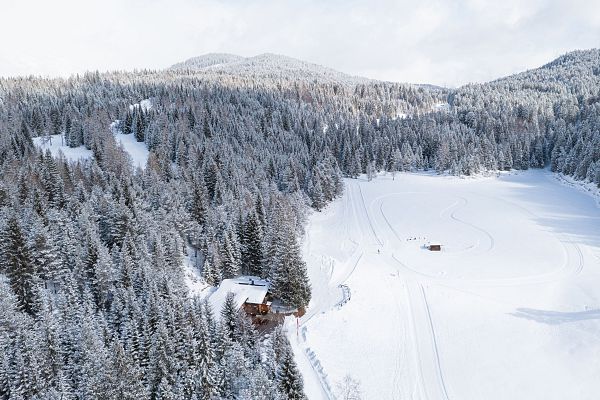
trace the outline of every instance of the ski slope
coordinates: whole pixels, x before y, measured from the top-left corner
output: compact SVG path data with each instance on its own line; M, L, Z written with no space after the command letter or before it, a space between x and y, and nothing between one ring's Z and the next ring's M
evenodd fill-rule
M486 178L467 179L421 174L401 174L394 179L382 175L373 181L347 180L345 194L321 213L311 215L305 241L305 255L313 288L313 299L307 314L289 331L310 399L334 398L336 385L347 373L361 382L362 399L482 400L507 399L597 399L600 388L600 209L592 195L560 183L552 173L538 170ZM427 243L442 243L442 252L430 252L422 247Z

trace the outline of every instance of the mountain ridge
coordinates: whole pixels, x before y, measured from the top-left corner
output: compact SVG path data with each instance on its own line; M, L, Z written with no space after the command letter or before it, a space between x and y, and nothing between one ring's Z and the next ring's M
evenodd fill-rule
M329 81L353 83L381 82L407 84L426 89L449 89L435 85L424 83L419 84L407 82L382 80L348 74L329 67L284 55L269 52L247 57L229 53L208 53L173 64L166 70L177 71L183 71L213 75L233 75L247 77L300 79L315 79L321 81ZM457 90L474 85L498 84L509 80L538 78L542 74L552 73L556 75L556 81L566 80L565 71L579 65L583 72L600 75L600 48L569 51L540 66L483 82L468 83L452 89Z
M355 76L324 66L284 55L273 53L262 53L255 56L245 57L228 53L207 53L172 65L167 70L222 75L234 75L248 77L298 79L312 79L320 81L329 81L355 83L374 81L370 78Z

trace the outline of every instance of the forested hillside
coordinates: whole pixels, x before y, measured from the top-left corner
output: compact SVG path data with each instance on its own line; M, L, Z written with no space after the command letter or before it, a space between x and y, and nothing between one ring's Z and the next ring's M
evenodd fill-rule
M0 207L0 272L2 276L0 318L0 398L197 399L228 398L302 398L302 385L284 335L276 334L264 343L248 321L233 309L211 310L202 301L190 299L181 268L186 254L199 254L201 274L210 285L245 272L271 279L274 293L293 306L307 306L311 293L299 247L299 238L308 207L319 209L343 191L342 176L334 146L341 131L354 136L357 120L372 120L383 106L391 112L408 112L434 100L422 90L400 85L351 87L345 84L293 81L255 80L251 78L205 79L190 72L140 72L134 73L94 74L63 80L20 78L0 81ZM93 158L74 162L38 152L31 139L59 134L69 147L84 146L92 150ZM110 125L146 144L151 153L146 168L133 170L125 148L119 147ZM144 100L152 107L130 106Z
M487 170L551 166L556 171L600 183L600 51L573 52L539 69L485 84L471 85L455 90L355 79L311 66L303 75L295 72L309 65L268 55L252 61L225 55L168 70L127 73L88 74L67 79L17 78L0 81L0 399L211 399L216 398L303 399L301 380L285 337L277 331L265 341L236 309L210 310L205 302L191 298L183 278L183 261L187 255L198 255L201 276L211 285L244 272L270 279L278 296L295 307L306 307L310 300L310 288L299 246L308 209L320 210L343 191L343 178L384 171L431 169L465 175ZM61 134L67 146L91 149L93 157L74 161L40 152L31 139ZM131 136L151 150L146 168L133 168L130 156L115 138L115 130ZM151 107L131 106L145 100ZM206 68L225 63L229 68Z

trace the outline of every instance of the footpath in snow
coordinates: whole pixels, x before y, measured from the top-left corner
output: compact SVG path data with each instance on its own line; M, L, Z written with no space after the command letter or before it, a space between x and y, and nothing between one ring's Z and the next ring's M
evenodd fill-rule
M306 232L305 253L314 294L308 313L289 331L310 400L334 398L336 386L347 374L360 381L363 399L455 399L459 400L530 399L597 399L600 390L600 208L587 192L562 184L551 172L538 170L486 178L467 179L421 174L399 174L395 180L383 175L372 181L347 180L345 195L322 212L313 214ZM422 247L429 243L442 244L441 252L431 252Z

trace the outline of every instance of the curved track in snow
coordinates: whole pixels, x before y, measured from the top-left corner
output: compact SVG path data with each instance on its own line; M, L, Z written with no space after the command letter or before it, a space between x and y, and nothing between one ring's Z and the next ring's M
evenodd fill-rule
M313 268L313 299L308 313L300 320L300 327L309 331L331 313L348 313L355 301L364 301L365 289L377 292L376 298L387 299L387 316L376 320L385 322L385 327L398 335L388 343L374 343L373 346L385 346L386 363L383 371L376 371L382 366L368 356L369 348L363 349L365 356L361 361L375 374L386 374L385 387L370 390L369 395L384 399L443 400L459 400L464 397L452 378L456 375L452 370L445 350L447 329L439 310L438 289L448 289L503 306L520 307L519 301L504 301L486 293L487 288L498 290L527 290L519 287L548 287L575 278L584 271L586 259L579 243L572 235L551 229L542 230L546 238L557 241L552 250L554 257L548 264L523 269L513 268L506 272L488 271L482 268L484 273L469 275L469 269L449 274L435 274L434 263L467 258L473 263L501 253L507 260L512 260L506 230L498 237L496 226L490 225L490 218L480 220L482 203L493 209L495 202L502 203L504 212L529 221L538 221L540 217L524 206L504 198L489 196L462 190L438 195L422 191L392 191L385 193L367 190L367 182L360 180L347 180L345 193L328 221L327 231L336 232L330 236L331 253L323 243L313 243L309 234L306 243L308 255L314 247L332 256L319 258L319 271ZM435 199L426 204L432 211L427 217L428 228L436 228L438 223L458 235L462 235L451 250L437 254L416 251L418 243L406 241L416 233L406 230L403 211L397 208L405 204L416 205L405 212L413 212L421 198L430 200L429 196ZM371 274L381 274L384 278L376 287L360 286L356 294L353 286ZM324 371L315 371L322 386L321 398L332 398L331 388L337 381L322 382ZM342 291L352 287L352 298L348 302ZM345 364L339 364L339 360L329 372L333 374ZM301 345L307 350L310 339L303 338ZM321 354L318 349L309 349L315 358ZM406 196L415 195L415 201L406 203ZM527 229L540 229L533 222ZM409 215L415 228L415 215ZM365 321L370 324L370 318L365 314ZM392 202L395 197L405 201ZM472 207L479 207L477 212L472 212ZM340 300L344 302L344 307L339 307ZM324 362L323 369L327 369L328 363ZM587 252L598 258L598 254Z

